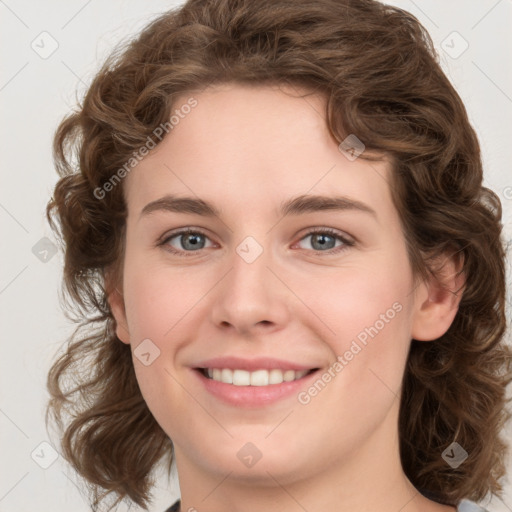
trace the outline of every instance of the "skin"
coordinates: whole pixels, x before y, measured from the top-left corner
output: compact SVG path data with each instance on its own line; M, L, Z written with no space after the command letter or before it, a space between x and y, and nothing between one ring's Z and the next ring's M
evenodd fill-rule
M148 337L161 353L148 367L133 357L137 378L148 407L174 444L184 512L192 507L200 512L265 511L425 512L455 510L422 497L407 479L400 465L397 424L401 383L411 338L427 342L444 334L454 319L460 296L441 289L437 281L414 282L398 214L390 196L390 163L347 159L326 129L323 97L312 94L300 98L298 89L224 84L192 95L199 103L123 181L128 208L123 280L109 296L120 340L134 349ZM206 391L191 368L194 362L211 357L233 355L248 359L265 356L311 364L326 371L366 327L371 326L397 301L402 310L305 406L294 395L262 408L241 408L225 404ZM356 210L320 211L283 217L277 213L281 202L302 194L343 195L371 206L376 215ZM200 198L213 203L221 213L211 218L196 214L159 211L140 216L144 206L168 194ZM329 227L355 243L351 247L337 240L338 253L326 254L307 233L313 228ZM178 235L160 247L157 242L170 231L191 226L205 232L204 249L187 251ZM253 263L247 263L235 250L248 235L254 238L264 251ZM249 441L261 451L261 458L251 469L242 464L236 453ZM445 258L444 279L451 291L461 286L454 260ZM184 104L191 95L182 96L175 105ZM181 251L182 256L170 252L169 246Z

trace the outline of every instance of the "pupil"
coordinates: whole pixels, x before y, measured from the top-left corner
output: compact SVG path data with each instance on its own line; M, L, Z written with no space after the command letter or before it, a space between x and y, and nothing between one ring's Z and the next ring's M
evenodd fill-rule
M334 246L335 245L329 244L329 240L325 240L329 238L331 242L334 242L334 238L332 236L323 234L315 234L313 238L313 247L315 243L319 244L320 248L325 248L329 245L328 249L329 248L333 248Z
M183 243L182 244L185 249L199 249L203 247L199 247L201 244L200 240L199 240L202 235L192 234L188 235L185 235L185 239L184 237L185 242Z

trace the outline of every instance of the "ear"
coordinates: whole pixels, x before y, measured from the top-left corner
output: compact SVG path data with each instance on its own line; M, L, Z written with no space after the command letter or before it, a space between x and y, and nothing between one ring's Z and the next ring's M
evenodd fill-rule
M436 265L435 270L428 279L420 284L415 291L415 301L413 322L411 335L413 339L421 341L432 341L442 336L450 327L455 317L462 296L466 278L462 272L463 261L460 253L445 254L435 260Z
M107 299L116 323L116 334L119 340L126 344L130 344L130 338L125 309L123 294L122 292L116 284L112 275L107 275L105 281L106 281Z

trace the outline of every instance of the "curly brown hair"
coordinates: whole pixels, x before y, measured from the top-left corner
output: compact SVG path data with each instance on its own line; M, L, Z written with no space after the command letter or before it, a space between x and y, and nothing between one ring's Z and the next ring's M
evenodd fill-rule
M157 464L167 460L169 472L173 458L172 442L153 417L139 391L129 347L116 338L114 318L106 296L122 272L126 208L122 186L104 187L159 127L168 120L176 97L217 83L292 84L325 95L327 126L337 143L354 133L371 153L387 155L393 163L391 190L401 221L412 269L419 278L436 275L435 259L450 250L459 252L466 281L458 312L448 332L430 344L412 340L403 381L399 426L401 460L406 477L419 489L443 503L455 504L462 498L480 500L488 493L500 495L507 445L499 434L510 415L506 408L506 388L511 380L511 351L505 343L505 275L500 202L496 194L482 185L483 175L479 144L461 99L442 70L430 36L412 14L371 0L191 0L153 20L138 36L112 53L95 77L78 109L61 121L54 138L54 160L60 178L47 208L48 220L61 239L65 250L64 283L68 306L79 326L48 374L48 388L51 395L45 421L53 420L59 426L63 455L90 486L92 507L96 510L107 496L131 500L146 509ZM466 461L455 470L445 463L440 453L455 440L470 454Z

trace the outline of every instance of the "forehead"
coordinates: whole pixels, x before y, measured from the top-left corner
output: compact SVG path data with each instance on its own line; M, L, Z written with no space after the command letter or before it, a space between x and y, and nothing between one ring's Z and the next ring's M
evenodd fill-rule
M141 211L144 205L167 193L197 196L217 204L221 210L228 210L230 205L258 207L280 202L288 197L304 194L339 195L350 196L375 205L390 206L388 161L370 162L361 158L350 159L342 152L328 130L325 119L325 97L295 87L222 84L202 91L182 95L175 100L172 110L174 126L160 144L133 169L125 184L129 210ZM190 108L183 105L195 105Z

